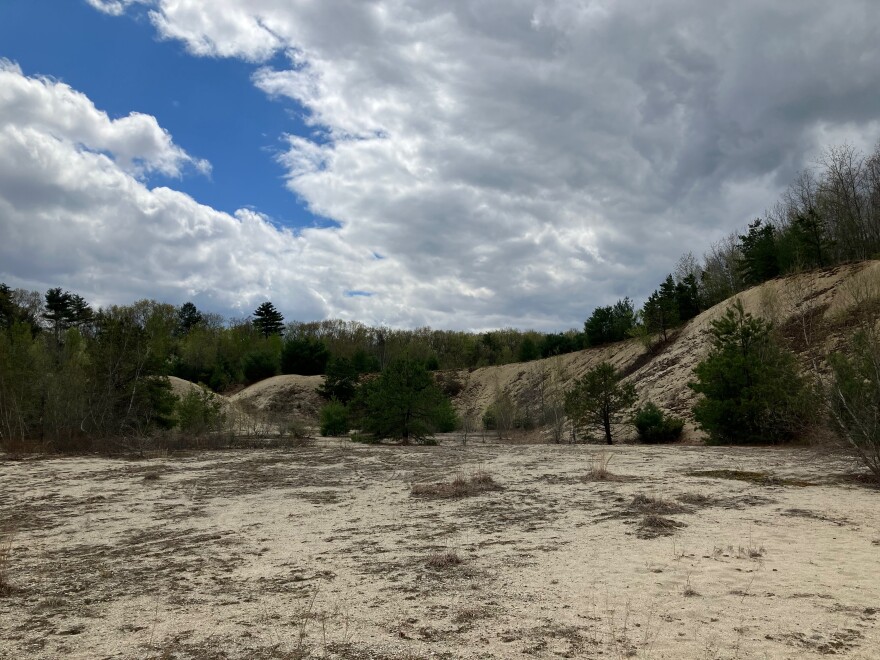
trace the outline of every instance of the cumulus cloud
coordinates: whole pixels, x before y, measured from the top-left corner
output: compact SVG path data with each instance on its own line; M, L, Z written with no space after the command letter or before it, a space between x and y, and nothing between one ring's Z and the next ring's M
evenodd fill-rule
M660 4L629 0L449 0L340 0L292 3L285 0L151 0L150 17L161 37L182 41L195 56L237 57L254 63L253 83L272 97L288 97L301 106L313 132L288 136L281 160L289 189L310 209L339 223L339 228L276 235L297 257L265 277L241 269L243 299L256 290L314 301L292 310L391 322L478 328L509 324L550 329L576 325L596 306L626 295L641 299L664 277L682 251L698 251L770 206L793 175L818 155L827 136L844 135L873 145L880 115L880 48L872 0L786 0L781 2L674 0ZM243 228L250 225L239 217L223 221ZM282 53L288 65L265 63ZM369 291L370 296L345 296L344 291Z
M120 167L131 174L139 175L155 172L178 178L185 167L191 166L203 173L210 173L210 164L205 160L194 158L174 144L168 132L161 128L154 117L134 112L125 117L110 119L106 113L98 110L86 96L63 83L43 77L25 77L18 65L7 60L0 60L0 121L3 125L27 128L80 144L84 148L108 153Z

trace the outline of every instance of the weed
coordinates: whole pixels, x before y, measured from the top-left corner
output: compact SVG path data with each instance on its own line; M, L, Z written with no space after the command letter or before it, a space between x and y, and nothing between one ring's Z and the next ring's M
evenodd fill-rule
M459 498L473 496L486 492L502 490L501 486L497 484L489 473L479 469L468 477L461 473L457 474L451 482L438 482L430 484L412 484L411 489L411 496L438 499Z
M454 551L446 551L444 552L436 553L432 555L427 559L426 564L428 567L436 570L445 570L460 565L463 561L459 555Z
M662 536L672 536L678 528L684 527L687 525L678 521L655 514L649 514L644 516L639 525L637 534L638 538L647 539L656 538Z
M0 597L9 595L16 590L10 581L9 567L11 561L13 536L12 532L6 531L0 529Z

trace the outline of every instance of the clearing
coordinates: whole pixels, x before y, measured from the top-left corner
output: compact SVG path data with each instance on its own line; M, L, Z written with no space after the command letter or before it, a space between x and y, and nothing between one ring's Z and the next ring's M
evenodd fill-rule
M589 445L505 445L477 442L461 448L449 437L438 447L373 447L327 440L297 449L202 452L136 461L91 457L0 460L0 529L6 528L6 553L0 538L0 658L554 658L558 657L719 658L876 658L880 642L880 492L849 476L852 464L802 448L742 448L614 446L602 460L603 448ZM459 478L458 485L427 487Z

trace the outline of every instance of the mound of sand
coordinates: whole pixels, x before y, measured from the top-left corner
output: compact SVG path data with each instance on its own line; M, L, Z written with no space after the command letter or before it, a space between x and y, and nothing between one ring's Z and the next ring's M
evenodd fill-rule
M230 397L230 401L244 410L250 410L275 414L292 415L302 419L313 420L317 418L324 401L316 391L324 383L324 376L279 375L256 383Z

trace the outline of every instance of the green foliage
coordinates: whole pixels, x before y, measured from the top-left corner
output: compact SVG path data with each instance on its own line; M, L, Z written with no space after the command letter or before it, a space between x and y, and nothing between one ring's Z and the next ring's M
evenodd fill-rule
M325 381L318 391L320 395L328 399L335 399L345 405L354 397L358 384L359 376L353 362L345 358L332 357L326 369Z
M181 336L186 335L199 325L203 323L204 319L203 315L192 302L186 302L177 309L177 316L176 335Z
M442 398L435 409L433 420L433 425L437 432L444 433L449 433L455 431L459 425L459 419L451 401L447 398Z
M252 351L245 356L242 362L242 369L245 380L249 383L254 383L279 374L279 365L277 355L267 347L263 347Z
M703 396L694 407L695 420L709 434L709 442L719 444L765 442L777 442L790 439L811 419L812 401L810 392L798 371L794 355L780 347L773 337L771 324L744 312L741 301L737 300L724 315L711 323L712 352L695 368L696 381L688 385Z
M775 232L772 225L764 223L759 219L749 224L747 234L739 236L741 257L740 268L746 285L755 285L779 275L780 271Z
M330 355L324 342L310 337L303 337L299 338L289 338L284 342L281 354L281 371L286 374L311 375L319 375L325 372Z
M614 306L608 306L596 308L590 318L585 323L584 332L588 346L595 346L620 341L627 338L629 332L635 324L636 316L632 301L628 297L617 301Z
M668 340L668 331L680 324L679 302L675 282L670 274L661 285L660 289L653 292L644 305L642 312L642 317L645 328L649 334L660 335L663 341Z
M437 430L437 419L441 412L445 398L437 386L431 373L427 371L422 363L412 360L395 360L376 378L361 385L353 405L362 415L361 428L379 438L392 438L410 441L422 442Z
M521 362L528 362L540 358L540 351L536 343L533 338L527 336L523 340L519 348L518 359Z
M586 428L597 425L603 427L606 444L612 444L612 425L621 422L623 413L635 403L636 397L634 384L622 382L622 377L610 363L602 362L574 383L573 387L565 395L565 411L578 430L583 432Z
M280 335L283 330L283 325L284 317L274 306L271 302L267 301L258 306L253 315L254 317L252 323L264 337L268 337L272 335Z
M326 404L321 410L320 415L320 433L324 436L342 436L347 434L350 428L349 417L348 411L345 405L340 401L333 399Z
M828 390L828 398L835 428L851 450L872 472L880 482L880 339L875 329L859 331L852 339L847 353L838 353L831 356L830 361L832 367L833 379Z
M226 421L226 416L220 399L209 391L200 387L191 389L177 400L175 408L176 427L183 432L198 435L222 430Z
M645 443L664 443L674 441L680 437L684 423L682 419L665 415L655 404L649 402L635 412L633 422L638 432L640 440Z

